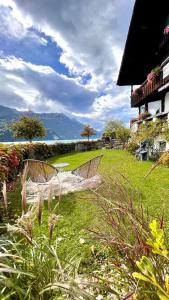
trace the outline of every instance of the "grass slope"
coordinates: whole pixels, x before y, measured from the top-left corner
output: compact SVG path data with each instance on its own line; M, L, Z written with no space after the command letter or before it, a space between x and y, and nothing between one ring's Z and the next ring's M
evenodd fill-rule
M55 157L49 160L50 163L68 162L70 165L66 168L71 170L88 160L97 155L104 154L101 164L99 168L99 173L104 174L110 173L113 177L119 172L125 176L131 181L135 188L139 189L142 195L144 205L148 207L152 213L159 211L159 213L161 209L164 205L165 211L169 211L169 203L168 199L169 185L169 170L166 168L161 166L154 170L148 178L144 179L145 174L149 171L153 163L149 161L143 162L136 160L134 156L123 150L109 150L105 149L103 150L99 150L87 152L75 153L67 155L63 155Z

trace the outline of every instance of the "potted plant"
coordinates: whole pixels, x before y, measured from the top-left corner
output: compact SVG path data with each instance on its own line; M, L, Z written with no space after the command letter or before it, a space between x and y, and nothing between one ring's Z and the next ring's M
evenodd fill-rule
M138 117L134 117L136 118L132 118L130 121L130 126L136 122L138 121Z
M156 77L157 78L160 74L161 70L162 69L158 66L153 69L151 71L148 75L147 78L148 83L152 83Z
M146 111L144 112L139 114L138 120L143 120L151 116L152 115L148 112Z
M169 25L167 25L164 29L164 33L165 35L169 33Z
M143 93L142 88L138 88L136 89L132 92L132 96L141 96Z

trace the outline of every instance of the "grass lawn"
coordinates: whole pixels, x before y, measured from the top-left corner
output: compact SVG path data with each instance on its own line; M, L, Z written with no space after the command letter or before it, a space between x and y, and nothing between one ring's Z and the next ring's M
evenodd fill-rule
M139 189L142 195L143 203L146 207L148 207L151 213L155 213L160 212L163 206L164 206L166 212L169 212L169 202L168 198L169 194L169 169L161 166L154 170L148 178L144 179L145 175L151 167L153 163L149 161L143 162L136 160L134 156L129 154L126 150L113 150L104 149L93 151L69 154L59 156L51 158L48 163L54 163L67 162L70 164L67 168L67 170L71 170L80 165L80 164L97 155L104 154L101 164L99 168L99 173L104 174L110 174L115 177L118 172L124 175L131 181L135 188Z
M144 206L147 207L152 215L156 215L161 212L163 207L165 208L165 213L168 214L169 210L168 191L169 193L169 170L163 166L156 169L145 181L144 176L151 167L153 162L140 162L136 160L134 156L130 155L127 151L102 149L94 151L67 154L54 157L48 160L49 163L55 163L66 162L70 164L66 169L69 170L73 169L89 159L100 154L105 154L99 168L99 173L103 174L111 174L111 176L115 176L119 172L126 176L131 181L135 188L140 190L142 197ZM67 257L69 255L77 255L84 256L86 261L91 253L91 247L93 243L89 236L87 229L93 227L101 222L101 216L98 210L98 208L92 200L94 195L88 191L85 192L71 193L69 195L63 196L60 204L57 210L57 213L62 216L61 220L58 222L57 231L58 250L63 257ZM18 200L19 191L17 188L16 193L12 192L9 196L10 201L15 202L15 196ZM47 207L44 213L44 218L43 229L47 231Z

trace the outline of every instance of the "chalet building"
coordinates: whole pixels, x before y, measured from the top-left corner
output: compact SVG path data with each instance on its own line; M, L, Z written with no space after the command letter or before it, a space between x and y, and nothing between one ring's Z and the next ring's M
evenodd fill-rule
M154 121L158 118L169 121L169 0L136 0L134 7L122 61L117 84L121 86L131 85L131 107L138 108L138 116L134 119L131 120L131 128L133 131L137 131L141 123L144 122ZM164 141L160 140L160 136L157 142L159 147L165 147ZM169 148L169 144L165 144L167 148Z

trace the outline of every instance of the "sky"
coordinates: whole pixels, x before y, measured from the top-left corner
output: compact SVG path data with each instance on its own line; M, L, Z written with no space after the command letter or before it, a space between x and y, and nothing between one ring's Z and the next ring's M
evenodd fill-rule
M55 112L62 113L81 122L90 124L98 130L102 130L107 120L120 119L127 125L130 119L135 115L135 110L130 108L130 87L118 87L116 83L133 8L134 0L0 0L0 104L6 106L20 110L31 110L35 112Z

